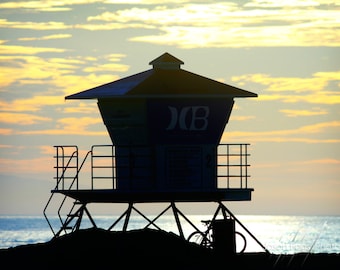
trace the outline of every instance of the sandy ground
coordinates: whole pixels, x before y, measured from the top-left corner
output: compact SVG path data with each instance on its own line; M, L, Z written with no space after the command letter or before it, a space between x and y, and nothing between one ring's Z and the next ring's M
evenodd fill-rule
M112 269L122 268L127 269L134 269L138 268L149 269L257 269L265 270L270 269L340 269L340 254L301 253L290 255L286 255L262 253L248 253L232 255L219 254L210 249L203 248L195 244L187 242L175 234L151 229L122 232L111 232L100 229L87 229L78 231L57 238L45 243L26 245L0 250L1 269Z

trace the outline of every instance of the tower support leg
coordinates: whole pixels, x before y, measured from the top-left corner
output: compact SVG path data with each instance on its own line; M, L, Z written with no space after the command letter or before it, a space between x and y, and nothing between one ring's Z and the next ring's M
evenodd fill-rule
M221 209L224 216L224 218L226 218L226 214L224 213L228 213L228 215L232 218L248 233L256 242L256 243L264 249L266 253L270 253L262 243L246 228L233 214L221 201L218 201L219 206L217 212L220 208Z
M123 227L123 231L126 231L128 226L129 221L132 209L133 209L133 204L134 203L130 202L128 208L126 212L126 215Z
M178 214L179 211L175 205L175 204L172 200L171 205L175 219L177 226L180 236L180 237L184 238L184 235L182 227L180 221Z

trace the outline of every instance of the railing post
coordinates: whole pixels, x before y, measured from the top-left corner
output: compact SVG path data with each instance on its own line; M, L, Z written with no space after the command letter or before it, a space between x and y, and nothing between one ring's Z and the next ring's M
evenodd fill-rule
M248 173L248 144L245 144L245 165L246 163L245 170L245 188L247 188L248 184L247 185Z
M79 157L78 146L76 146L76 156L75 154L76 160L76 189L78 190L79 185L78 181L79 177L78 179L79 165Z
M56 166L56 188L58 191L59 187L59 149L58 151L59 147L57 146L55 146L56 152L56 157L55 157L57 161L55 162L57 163Z
M115 189L115 175L114 171L115 171L114 165L115 161L114 163L115 158L114 153L114 145L111 145L111 158L112 174L112 189Z
M59 177L62 177L62 190L64 190L64 183L65 185L64 181L65 177L64 179L65 162L65 153L64 148L65 147L61 146L62 154L62 172L63 172L61 176Z
M93 178L95 177L93 177L94 173L93 164L94 148L95 147L94 144L91 148L91 190L95 189L94 188Z
M243 185L243 173L242 175L243 171L243 148L241 143L240 145L240 154L239 152L240 158L240 186L242 189Z
M228 144L226 144L227 148L227 187L228 189L230 185L229 181L230 183L230 176L229 178L230 172L230 166L229 168L230 162L230 158L229 160L230 154L228 153L230 153L229 149L230 145Z

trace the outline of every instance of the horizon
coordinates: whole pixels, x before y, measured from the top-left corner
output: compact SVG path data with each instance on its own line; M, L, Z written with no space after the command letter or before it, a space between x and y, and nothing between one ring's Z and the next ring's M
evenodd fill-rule
M258 94L257 98L236 98L231 116L222 137L222 143L250 143L249 187L254 188L251 202L225 202L235 215L273 215L340 216L340 210L340 38L339 29L340 5L334 1L290 1L285 5L276 1L178 1L174 3L154 0L117 2L93 0L61 1L21 1L0 3L0 55L1 59L0 72L1 109L0 120L1 151L0 162L0 215L41 215L54 184L54 145L77 144L82 154L96 144L112 144L97 107L97 100L64 100L66 96L151 69L149 62L166 52L183 61L181 69ZM192 211L210 211L207 205ZM102 207L99 212L112 211Z

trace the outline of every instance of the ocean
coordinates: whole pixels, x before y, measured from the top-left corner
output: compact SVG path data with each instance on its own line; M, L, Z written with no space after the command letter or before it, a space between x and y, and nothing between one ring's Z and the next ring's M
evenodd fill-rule
M238 215L237 218L266 249L275 254L293 254L302 252L321 253L340 253L340 216L288 216L266 215ZM54 236L43 216L0 216L0 249L30 244L47 242ZM236 223L236 231L240 232L246 237L247 243L245 252L260 252L265 250L240 226ZM171 231L179 235L178 230L173 216L166 216L156 222L157 226L166 231ZM100 216L94 218L98 227L106 229L110 227L115 219L111 216ZM132 217L127 230L139 229L145 226L145 220L140 217ZM197 215L187 216L200 230L204 230L204 225L199 221L210 219L212 216ZM195 230L189 225L182 221L184 235L187 237ZM58 217L50 218L50 220L53 226L58 226ZM243 241L241 237L236 237L237 248L243 245ZM90 227L90 223L84 220L83 224L83 228ZM120 223L113 230L120 230Z

